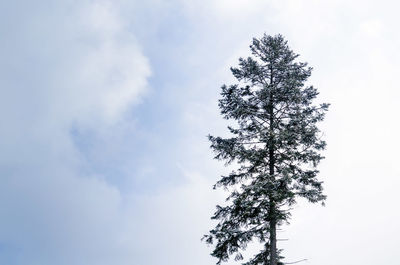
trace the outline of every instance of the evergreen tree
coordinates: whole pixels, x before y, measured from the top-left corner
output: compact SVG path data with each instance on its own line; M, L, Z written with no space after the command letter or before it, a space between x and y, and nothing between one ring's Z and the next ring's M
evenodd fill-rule
M322 182L317 179L318 170L316 168L323 156L319 152L325 148L326 143L320 138L320 132L316 124L323 120L329 104L312 104L319 92L312 86L308 86L304 83L310 77L312 68L308 67L307 63L297 62L298 55L289 48L287 42L281 35L269 36L264 34L260 39L254 38L250 47L252 55L246 59L240 58L238 68L230 68L238 83L229 86L223 85L219 105L223 118L236 120L237 126L227 126L232 136L228 138L209 136L211 147L216 153L215 159L225 160L227 164L236 163L238 168L219 180L214 187L224 187L231 191L226 206L218 206L212 218L220 222L204 238L206 242L215 246L211 255L219 259L217 264L227 260L231 255L235 255L235 260L243 260L242 252L251 241L256 240L263 244L263 249L244 265L264 264L269 265L282 264L281 250L277 249L277 227L289 221L291 206L296 203L297 197L304 197L311 203L323 202L327 198L323 193Z

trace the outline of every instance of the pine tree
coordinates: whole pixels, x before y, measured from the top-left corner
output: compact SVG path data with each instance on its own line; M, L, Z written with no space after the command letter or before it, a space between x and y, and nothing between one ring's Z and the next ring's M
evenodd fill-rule
M307 66L307 63L297 62L298 55L289 48L287 42L281 35L271 36L265 34L261 39L254 38L250 47L252 55L246 59L240 58L238 67L230 70L239 83L228 86L223 84L219 106L224 118L236 121L237 126L227 126L232 137L228 138L209 136L211 147L216 153L215 159L224 160L228 164L234 163L238 168L222 178L213 187L224 187L230 191L226 206L218 206L212 218L220 222L204 238L207 243L215 246L211 255L219 259L217 264L228 260L230 256L235 255L235 260L243 260L242 253L251 241L257 240L263 245L262 250L244 265L262 264L269 265L283 264L281 250L277 249L277 228L284 223L289 223L291 206L295 204L298 198L302 197L313 203L321 202L323 204L326 197L323 193L322 181L317 180L317 166L323 157L320 153L327 145L321 138L316 124L323 120L329 104L313 104L313 100L317 97L318 93L314 87L305 84L311 74L312 68Z

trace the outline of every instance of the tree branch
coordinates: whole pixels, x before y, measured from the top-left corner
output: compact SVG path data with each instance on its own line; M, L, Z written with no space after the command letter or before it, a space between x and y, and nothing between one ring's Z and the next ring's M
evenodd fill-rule
M287 262L282 264L294 264L299 263L305 261L307 261L307 259L302 259L304 260L301 260L293 262Z

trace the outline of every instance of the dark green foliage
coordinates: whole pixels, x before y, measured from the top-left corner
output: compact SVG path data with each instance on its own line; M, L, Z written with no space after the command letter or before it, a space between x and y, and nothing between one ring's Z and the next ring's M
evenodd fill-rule
M228 164L234 162L238 165L238 169L221 178L214 187L231 188L227 206L218 206L212 219L219 220L217 226L204 237L207 243L215 245L212 255L218 258L218 264L232 256L237 260L243 260L241 253L251 241L257 240L266 247L252 259L244 264L249 265L261 264L270 265L281 264L280 250L276 249L276 227L290 220L290 208L298 197L303 197L312 203L323 202L326 197L322 191L322 182L317 179L318 170L316 168L322 158L320 151L324 149L326 144L319 136L320 132L316 124L323 120L328 104L313 105L312 101L319 94L314 87L304 85L313 70L306 63L296 62L298 55L289 49L287 43L281 35L271 36L265 35L260 39L254 39L250 47L253 56L246 59L240 58L238 68L230 68L238 83L228 86L223 84L219 106L225 119L234 119L237 123L237 127L228 127L232 137L228 138L209 136L211 147L216 153L215 159L224 160Z

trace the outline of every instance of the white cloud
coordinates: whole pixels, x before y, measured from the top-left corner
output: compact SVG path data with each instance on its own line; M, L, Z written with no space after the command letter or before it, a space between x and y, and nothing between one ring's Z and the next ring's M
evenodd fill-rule
M131 225L126 220L128 213L119 190L105 181L103 177L85 173L81 170L86 161L71 137L71 129L101 131L124 122L124 116L129 109L147 90L147 80L150 74L150 66L135 38L126 27L119 13L118 2L107 1L59 2L55 5L50 1L42 5L26 4L27 10L20 9L19 3L2 4L4 12L11 12L18 17L13 21L14 29L5 31L7 42L2 45L0 53L3 58L1 65L1 81L0 115L2 122L0 134L1 153L0 158L1 175L0 180L0 264L131 264L133 259L134 234L125 235Z
M398 91L395 78L398 74L398 57L396 50L400 39L396 26L398 5L389 1L377 4L369 1L186 1L164 2L156 0L151 2L158 11L150 18L175 19L175 14L182 12L182 20L190 34L177 35L182 39L170 41L188 48L166 58L174 58L170 65L186 65L188 71L182 73L189 81L174 90L171 96L183 111L176 150L166 150L165 163L181 162L185 177L174 188L153 190L151 195L124 194L103 176L84 171L87 161L71 138L70 129L87 130L107 140L92 149L100 155L109 151L103 144L120 153L132 127L125 116L146 91L151 66L131 30L137 29L156 46L158 23L165 23L163 29L169 28L168 21L150 21L140 24L147 18L139 18L141 5L136 1L126 9L128 1L72 1L31 3L23 0L24 11L17 0L3 5L3 17L8 23L0 23L0 29L4 37L0 45L2 60L0 64L0 147L0 264L97 264L202 264L215 261L208 256L209 251L200 240L201 235L212 226L208 220L215 204L223 201L220 193L211 191L211 186L222 170L207 147L206 133L225 134L221 119L217 120L216 100L219 92L219 85L230 78L228 67L247 51L251 38L260 36L264 32L269 34L282 33L289 39L291 47L315 68L311 82L321 89L321 98L334 104L323 127L328 141L327 158L321 169L329 197L326 209L304 205L296 209L292 224L282 236L291 239L283 245L289 261L308 257L308 264L396 264L396 238L399 234L396 224L400 218L396 212L397 158L399 127L396 122ZM160 160L143 168L144 175L155 170ZM365 252L375 241L384 242L372 251ZM128 20L127 10L136 11ZM152 4L145 3L145 8L150 9ZM165 52L160 44L159 54ZM163 171L163 177L172 173ZM159 142L160 151L165 143Z
M76 15L73 29L69 29L71 33L70 40L73 44L78 43L80 51L79 57L73 59L68 66L70 80L63 84L54 84L59 86L58 91L66 91L64 98L57 93L54 107L60 111L69 110L73 113L66 114L78 121L83 119L86 126L94 120L99 122L114 123L119 120L130 105L136 102L146 89L148 78L150 74L149 63L137 43L134 36L129 32L118 14L118 6L109 1L93 1L83 7ZM57 76L57 81L63 77Z

